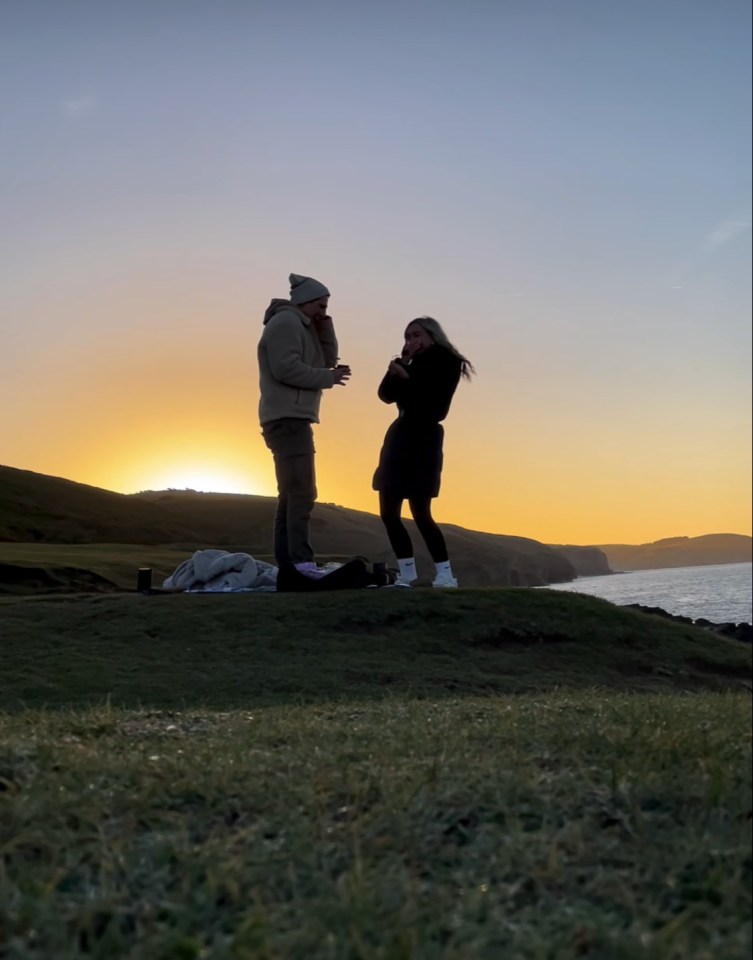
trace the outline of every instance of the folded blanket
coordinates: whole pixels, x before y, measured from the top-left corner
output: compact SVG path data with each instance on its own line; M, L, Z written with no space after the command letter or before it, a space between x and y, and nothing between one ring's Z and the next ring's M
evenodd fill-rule
M275 587L277 575L277 568L270 564L256 560L247 553L234 553L213 549L197 550L190 559L183 562L176 569L163 583L164 589L228 592L236 590L268 590Z

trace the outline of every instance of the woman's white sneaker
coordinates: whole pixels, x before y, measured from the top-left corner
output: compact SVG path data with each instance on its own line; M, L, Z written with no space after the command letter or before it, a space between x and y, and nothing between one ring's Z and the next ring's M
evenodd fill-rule
M458 588L458 580L450 573L443 571L438 573L433 581L432 586L435 588Z

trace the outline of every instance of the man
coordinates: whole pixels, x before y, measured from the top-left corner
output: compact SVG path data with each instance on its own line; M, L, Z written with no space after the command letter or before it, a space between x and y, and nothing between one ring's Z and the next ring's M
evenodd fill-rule
M316 565L309 535L309 521L317 495L315 479L313 425L318 422L322 390L347 383L351 368L338 364L338 346L333 323L327 312L330 293L324 285L312 278L290 273L290 300L273 299L264 316L264 328L258 347L260 390L259 416L265 441L273 455L278 489L278 500L274 530L274 551L278 567L292 564L305 575L316 577L322 574Z

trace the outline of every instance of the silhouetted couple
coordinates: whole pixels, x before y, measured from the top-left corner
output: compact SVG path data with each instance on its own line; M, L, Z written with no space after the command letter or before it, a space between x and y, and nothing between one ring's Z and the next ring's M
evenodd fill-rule
M278 496L274 533L275 558L279 567L292 564L303 574L314 578L325 574L317 565L309 534L310 517L316 500L315 455L312 424L318 423L322 390L347 384L352 372L348 366L338 364L338 343L332 319L328 314L329 290L313 278L290 274L290 299L273 299L264 316L264 328L258 347L261 392L259 410L263 436L274 457ZM461 376L469 378L473 370L469 361L451 344L439 323L429 316L412 320L405 329L402 355L391 360L377 393L381 401L397 405L398 416L386 433L373 483L380 497L380 514L399 565L398 586L410 586L417 578L413 546L400 514L405 499L436 566L435 587L456 587L444 537L432 516L431 501L439 494L443 459L443 424Z

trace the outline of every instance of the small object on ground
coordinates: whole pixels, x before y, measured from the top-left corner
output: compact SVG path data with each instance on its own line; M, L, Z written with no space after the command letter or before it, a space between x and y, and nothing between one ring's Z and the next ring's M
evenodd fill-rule
M144 593L150 593L152 586L152 569L147 567L142 567L138 569L137 578L137 592Z

